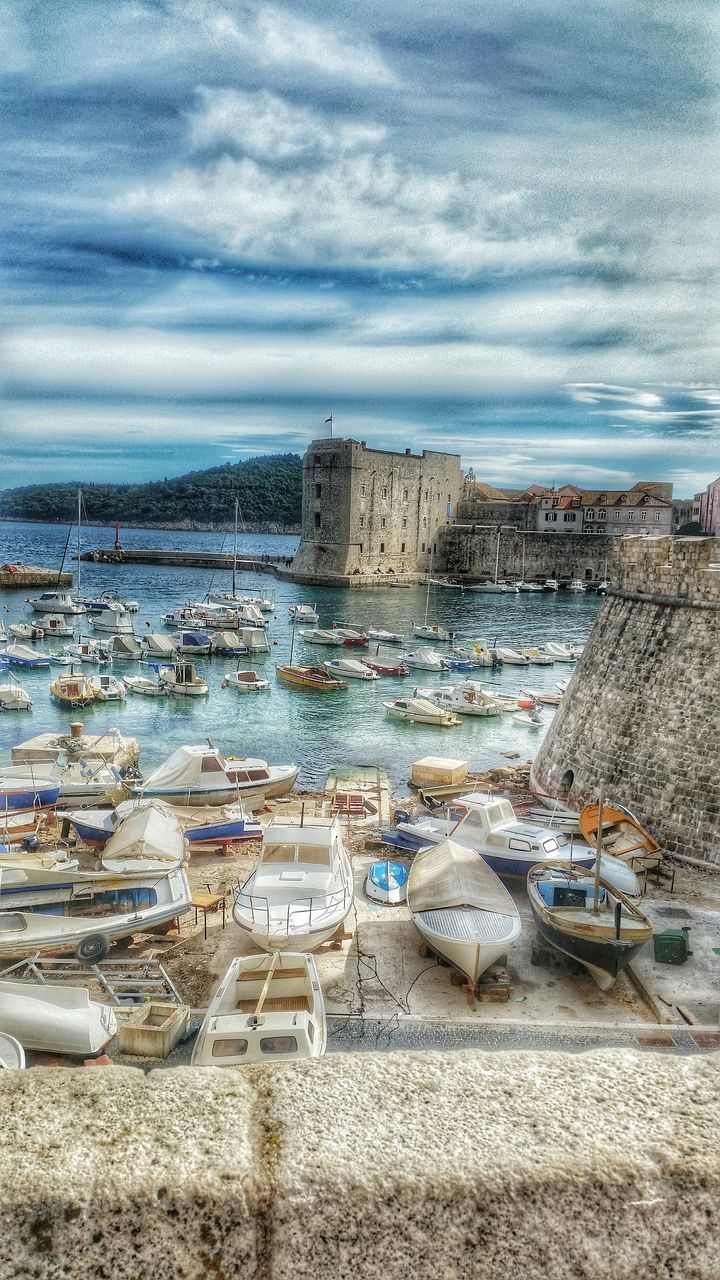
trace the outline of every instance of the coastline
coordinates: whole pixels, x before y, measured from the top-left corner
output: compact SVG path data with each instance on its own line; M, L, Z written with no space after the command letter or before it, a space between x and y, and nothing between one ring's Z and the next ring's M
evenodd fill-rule
M173 522L135 522L119 521L120 529L140 529L181 532L233 533L234 525L232 521L217 524L197 522L189 520ZM238 534L263 534L281 536L301 536L301 525L284 526L273 523L257 523L245 522ZM0 515L0 523L33 524L67 528L71 522L65 521L31 519L24 517ZM116 521L82 520L83 528L95 527L100 528L112 527Z

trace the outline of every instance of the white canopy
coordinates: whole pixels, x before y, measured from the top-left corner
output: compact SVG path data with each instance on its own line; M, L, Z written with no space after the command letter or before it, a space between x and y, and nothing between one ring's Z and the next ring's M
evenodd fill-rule
M484 860L474 851L449 839L417 854L410 870L408 881L408 903L412 913L455 907L470 906L497 914L518 917L518 910L508 891Z
M127 870L133 873L156 870L167 870L180 864L185 857L186 845L183 829L179 820L166 805L149 804L132 813L122 822L105 846L101 864L108 870L116 871Z

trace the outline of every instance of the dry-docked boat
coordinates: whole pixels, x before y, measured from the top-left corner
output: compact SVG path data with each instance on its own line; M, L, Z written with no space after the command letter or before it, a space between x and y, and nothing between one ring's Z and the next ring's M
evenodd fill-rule
M340 678L348 678L370 681L379 679L377 671L368 667L363 660L344 658L336 658L323 663L324 668L330 675L334 675Z
M269 954L236 957L231 963L212 999L194 1046L190 1065L228 1066L319 1057L325 1052L327 1035L322 991L313 956L301 953L276 951Z
M455 713L440 707L424 698L415 697L404 699L395 699L384 703L387 713L391 718L444 727L452 727L460 724L460 719Z
M6 676L0 683L0 710L4 711L23 710L30 711L32 704L32 698L22 686L11 676Z
M122 701L125 697L125 688L121 680L111 674L102 674L89 676L88 683L98 701Z
M22 813L38 809L48 809L54 807L57 803L60 791L59 784L46 778L38 779L33 776L30 765L26 765L23 776L16 776L6 781L0 780L0 816L4 820L9 813Z
M175 656L175 648L170 638L160 633L150 632L142 636L140 643L142 654L148 658L171 659Z
M133 810L121 822L103 848L101 862L104 869L119 874L135 875L166 871L183 864L187 856L187 846L182 824L170 806L155 801Z
M26 982L0 981L0 1032L16 1037L26 1050L66 1054L85 1058L100 1053L117 1032L117 1021L113 1010L107 1005L92 1001L86 989L46 983L36 985Z
M270 681L259 676L255 671L239 670L224 679L221 687L230 687L241 693L252 693L269 691Z
M226 805L185 807L173 805L169 810L179 821L191 851L221 847L239 842L262 839L262 824L250 816L241 802ZM134 799L122 802L114 809L85 809L67 812L65 815L83 842L93 848L103 848L122 822L138 809L152 805L165 807L165 801Z
M203 696L209 694L209 686L206 680L197 674L193 663L186 661L159 665L158 679L161 686L169 696Z
M330 692L347 688L346 682L331 675L321 667L310 665L285 664L275 666L278 679L289 686Z
M635 870L651 869L658 864L662 856L662 847L642 826L632 813L621 806L604 803L602 814L602 845L604 852L622 860ZM584 807L579 816L579 830L591 848L597 848L599 805L594 803Z
M78 708L90 705L95 701L96 697L95 691L85 676L80 673L60 674L51 682L50 691L54 699L64 706L72 708Z
M50 667L50 659L48 655L39 652L14 640L0 654L0 658L4 658L9 666L33 669Z
M283 816L273 819L266 828L260 862L257 868L237 893L233 911L234 920L256 945L267 951L312 951L333 936L343 923L351 908L353 899L353 873L343 842L340 820L336 818Z
M38 790L48 787L58 787L60 803L71 798L109 797L115 796L119 799L126 795L121 771L101 758L85 758L78 760L26 762L22 764L0 767L0 788L22 788L29 782Z
M288 606L288 613L293 625L308 622L315 625L319 620L319 616L314 605L300 604Z
M528 899L539 934L551 946L578 961L586 967L602 990L608 990L619 974L652 936L652 924L633 902L601 876L565 863L538 865L530 870L527 881Z
M223 805L248 798L282 796L293 789L300 767L294 764L278 766L268 765L265 760L246 757L225 758L213 745L180 747L140 785L133 788L133 795L142 798L158 797L174 804L191 806L204 805Z
M41 812L34 810L14 814L0 813L0 842L7 845L27 840L36 835L38 825L41 819Z
M77 615L84 614L86 610L84 605L76 602L72 599L67 591L46 591L35 597L27 598L27 602L35 612L68 615Z
M446 840L417 854L410 869L407 890L408 907L414 923L429 947L466 975L473 986L487 968L502 956L522 932L519 911L507 890L483 859L466 847Z
M407 894L408 869L405 864L391 859L384 859L372 862L365 881L365 892L368 898L386 905L398 905L406 900Z
M12 1036L0 1032L0 1069L24 1069L26 1065L24 1049L20 1042Z

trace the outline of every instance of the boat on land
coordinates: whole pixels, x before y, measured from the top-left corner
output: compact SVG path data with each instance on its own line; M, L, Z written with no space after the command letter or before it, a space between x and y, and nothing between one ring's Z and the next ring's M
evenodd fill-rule
M652 925L636 904L601 875L561 862L536 866L529 871L527 882L528 899L539 936L551 947L580 962L588 971L602 990L609 990L620 973L652 936Z
M316 1058L325 1053L327 1036L323 996L314 958L304 953L275 951L267 954L238 957L233 959L212 999L193 1048L191 1065L226 1066Z
M58 786L58 801L96 796L109 798L116 794L122 799L124 783L121 771L101 758L86 759L62 759L55 761L42 761L35 763L25 763L0 767L0 788L10 788L14 785L22 789L28 781L37 789Z
M302 604L296 604L288 607L288 613L293 625L300 623L309 623L314 624L319 621L319 616L314 605Z
M602 810L602 847L605 853L620 859L636 870L645 870L655 868L662 858L662 847L634 816L630 811L621 806L605 803ZM590 847L597 848L598 841L599 807L596 802L585 806L579 816L579 830Z
M170 638L160 633L150 632L142 636L140 644L142 654L150 658L172 659L175 655L175 648Z
M68 591L48 591L40 593L37 597L28 597L27 602L35 612L68 615L80 615L86 613L86 607L72 599Z
M418 697L397 699L383 703L389 717L414 723L420 723L443 727L454 727L460 725L460 719L454 712L440 707L427 699Z
M53 808L57 804L61 789L58 783L47 778L35 779L32 774L30 765L27 765L23 776L14 776L6 781L0 779L0 817L4 823L8 815Z
M266 828L259 865L237 893L233 910L233 919L255 945L266 951L312 951L339 931L351 908L353 900L353 873L343 842L340 819L301 816L274 817Z
M452 688L446 689L415 688L414 697L429 700L442 709L462 715L493 717L502 714L502 709L495 697L462 682Z
M298 633L301 639L306 643L321 645L341 646L345 643L343 635L339 630L335 629L312 628L308 630L304 630Z
M171 638L174 650L180 655L193 657L200 656L206 656L210 654L212 645L211 637L203 631L184 630L172 634Z
M102 867L108 871L124 875L132 875L163 872L182 865L186 859L186 841L181 821L170 806L158 801L151 801L133 809L119 824L104 846L101 859Z
M209 745L187 745L179 748L141 784L132 787L132 795L139 798L159 797L173 804L190 806L205 805L226 805L247 798L270 798L284 795L293 789L300 767L295 764L277 766L268 764L265 760L248 757L224 757L216 747Z
M22 1044L14 1037L8 1034L0 1033L0 1069L20 1070L26 1067L25 1053Z
M259 676L255 671L238 670L222 681L222 687L231 687L239 693L255 693L268 691L270 687L270 681Z
M196 672L194 663L185 661L159 665L158 672L159 683L169 696L197 697L206 695L210 692L208 682Z
M0 841L6 844L11 844L28 840L35 836L42 816L40 811L32 811L15 814L0 814Z
M284 664L276 666L276 673L281 682L290 686L329 692L347 688L346 682L328 673L323 667L310 665Z
M365 655L362 660L364 664L382 676L404 676L409 675L409 669L402 656L390 655L380 655L378 651L375 655Z
M167 697L167 689L158 681L147 676L135 675L123 677L123 682L127 690L134 694L152 697Z
M249 815L241 802L226 805L185 807L172 805L167 807L180 823L191 852L209 848L221 847L241 842L262 839L262 825ZM122 823L136 810L151 805L165 805L164 801L149 799L131 799L120 803L115 809L84 809L68 812L64 815L72 825L80 839L91 848L102 849Z
M325 662L323 666L328 673L342 679L359 679L365 681L377 680L379 677L378 672L372 669L361 660L345 658L337 658Z
M385 644L402 644L404 640L402 634L370 627L367 633L369 640Z
M89 676L88 683L93 692L96 699L103 702L124 700L126 691L123 682L110 673Z
M30 695L12 676L3 679L0 683L0 711L12 711L19 710L30 711L32 706L32 699Z
M401 655L402 662L411 669L434 671L444 671L448 669L446 658L431 648L420 648L412 652Z
M484 860L470 849L448 839L417 854L410 868L407 887L408 908L413 922L430 949L466 976L473 987L487 968L504 955L521 934L521 923L518 909L508 891Z
M50 664L49 656L38 652L15 640L7 646L0 654L11 667L16 667L32 669L49 668Z
M92 1001L87 990L58 984L36 984L18 981L0 981L0 1032L16 1037L28 1051L57 1053L86 1058L100 1053L117 1032L117 1019L110 1006Z
M50 691L54 699L63 706L71 708L81 708L91 705L96 699L96 693L89 681L82 673L58 674L50 685Z
M405 864L391 859L385 859L372 862L365 881L365 892L367 897L374 901L387 905L398 905L406 900L407 894L408 869Z

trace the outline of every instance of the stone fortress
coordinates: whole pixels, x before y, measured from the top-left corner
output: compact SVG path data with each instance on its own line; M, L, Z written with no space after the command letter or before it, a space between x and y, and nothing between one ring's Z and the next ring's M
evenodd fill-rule
M597 798L598 784L604 783L606 798L620 798L669 850L706 863L720 864L720 682L718 678L718 635L720 627L720 540L711 538L636 537L616 540L610 576L612 585L573 678L567 696L559 708L533 765L532 782L539 791L563 798L575 809Z

